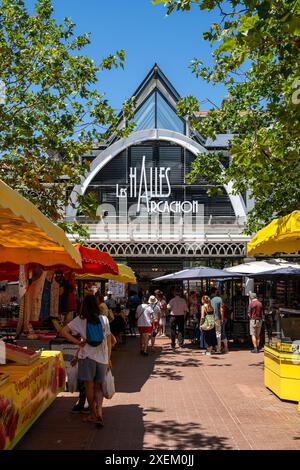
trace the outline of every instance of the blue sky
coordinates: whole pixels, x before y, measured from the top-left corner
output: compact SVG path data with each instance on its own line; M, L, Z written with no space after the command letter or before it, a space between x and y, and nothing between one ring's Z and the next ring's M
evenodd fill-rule
M105 92L112 106L119 109L122 102L132 94L156 61L180 94L184 96L191 94L197 97L200 101L208 98L219 105L227 91L221 86L213 86L200 79L195 78L188 67L191 60L195 57L199 57L207 64L212 64L211 49L207 41L202 40L202 33L208 29L210 24L217 19L212 13L200 12L196 7L189 13L174 13L167 18L163 5L156 6L152 5L150 0L53 0L55 11L55 18L61 20L68 15L77 25L76 33L90 32L92 44L85 49L85 54L90 56L97 62L110 53L122 48L126 53L125 69L107 71L100 75L100 90ZM208 109L211 105L203 104L201 109ZM30 5L34 4L34 0L28 0Z

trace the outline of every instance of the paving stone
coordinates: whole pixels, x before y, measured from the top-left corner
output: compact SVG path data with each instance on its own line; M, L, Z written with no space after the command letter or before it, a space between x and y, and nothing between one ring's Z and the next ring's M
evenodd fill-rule
M202 356L201 351L190 346L174 353L170 349L169 340L165 338L157 338L156 352L144 358L138 354L138 338L128 337L126 345L118 345L118 350L113 353L113 372L115 376L117 393L112 400L104 400L104 415L105 427L97 430L92 423L82 423L82 415L74 415L69 412L76 400L77 394L63 393L39 419L19 443L16 449L79 449L92 450L187 449L191 450L210 449L238 449L242 450L273 449L300 449L300 416L295 403L282 402L265 387L263 381L263 354L254 356L248 351L235 349L225 356Z

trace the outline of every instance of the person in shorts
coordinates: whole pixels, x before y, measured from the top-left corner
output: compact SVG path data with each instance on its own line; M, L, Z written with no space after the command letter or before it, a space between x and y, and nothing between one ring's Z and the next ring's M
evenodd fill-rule
M252 353L259 353L259 348L260 334L262 325L263 307L261 302L257 299L257 295L254 293L250 293L250 297L251 301L249 305L248 312L248 316L250 320L250 333L252 340L253 346Z
M102 384L105 380L107 369L111 367L111 335L109 323L107 317L99 314L99 309L95 295L86 295L83 301L81 313L65 326L61 329L61 334L72 343L77 344L80 348L78 355L78 380L84 382L86 396L89 404L90 415L84 420L95 423L99 426L103 427L102 409L103 397L102 388ZM88 320L90 322L101 322L103 333L103 341L97 346L93 346L87 343L86 334ZM73 335L78 335L80 339L75 338Z
M140 336L140 353L145 356L148 356L148 344L150 336L153 331L153 323L154 319L152 306L145 303L141 303L137 308L136 312L136 316L137 324Z
M215 328L217 344L217 348L216 352L219 354L221 353L221 349L222 327L222 317L223 301L219 291L214 287L211 290L211 304L213 308L214 312L215 324Z

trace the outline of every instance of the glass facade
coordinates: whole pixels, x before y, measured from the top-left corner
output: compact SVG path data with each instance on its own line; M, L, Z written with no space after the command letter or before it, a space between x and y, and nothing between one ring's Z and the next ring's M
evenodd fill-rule
M135 113L135 118L134 120L136 124L135 131L153 128L158 128L172 130L183 134L185 130L185 124L176 113L176 110L171 107L158 91L154 91L146 100Z

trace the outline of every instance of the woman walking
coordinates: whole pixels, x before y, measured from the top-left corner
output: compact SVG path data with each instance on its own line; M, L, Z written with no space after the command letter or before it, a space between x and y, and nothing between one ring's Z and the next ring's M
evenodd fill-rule
M153 320L154 322L153 310L151 306L145 303L141 303L137 308L136 312L136 316L138 328L140 335L140 353L145 356L148 356L148 344L150 336L153 331Z
M155 296L158 302L158 305L160 309L160 315L158 332L158 336L166 336L166 319L168 311L167 308L167 303L165 299L164 300L163 292L159 290L155 290Z
M80 348L78 356L78 379L84 382L86 395L89 405L89 409L91 413L85 420L93 423L100 427L103 427L102 407L103 401L102 385L105 379L108 368L111 368L111 334L109 324L107 317L99 314L99 309L95 295L86 295L83 301L82 308L80 314L76 317L61 330L61 334L72 343L78 345ZM71 335L77 335L81 338L79 339Z
M202 330L204 338L205 343L207 344L207 348L205 352L202 354L210 356L213 348L217 344L215 327L211 328L213 329L207 330ZM203 305L202 304L201 311L201 319L200 326L203 321L204 321L206 316L209 315L214 316L214 310L212 306L210 298L208 296L204 295L201 300Z

